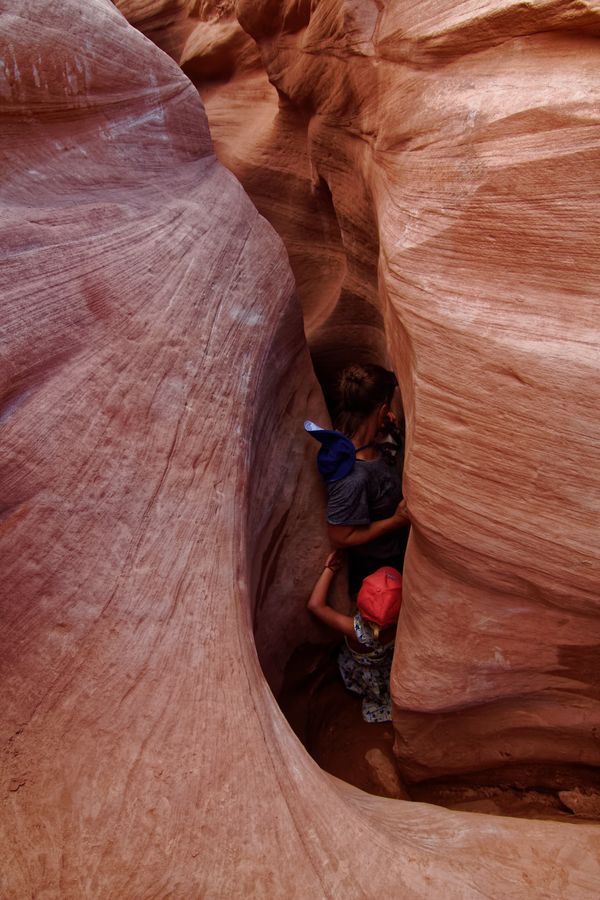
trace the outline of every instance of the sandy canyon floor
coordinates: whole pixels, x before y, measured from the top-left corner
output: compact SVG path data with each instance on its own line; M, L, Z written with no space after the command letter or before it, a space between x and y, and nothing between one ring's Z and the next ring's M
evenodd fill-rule
M336 663L336 646L328 649L311 648L297 654L288 667L285 683L280 698L281 707L297 735L323 770L371 794L432 804L450 809L486 814L576 823L600 821L600 772L590 767L545 768L539 789L531 789L537 775L523 767L472 774L464 778L431 780L424 783L405 786L399 778L393 750L394 732L392 724L373 724L364 722L361 715L361 700L343 687L338 675Z

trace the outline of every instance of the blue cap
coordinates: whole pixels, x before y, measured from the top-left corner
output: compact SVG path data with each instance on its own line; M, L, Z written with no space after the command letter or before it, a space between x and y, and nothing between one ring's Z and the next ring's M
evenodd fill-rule
M356 452L354 445L350 439L338 431L323 428L311 421L304 421L304 429L322 445L317 456L317 464L319 471L326 482L334 482L343 478L351 472L355 466Z

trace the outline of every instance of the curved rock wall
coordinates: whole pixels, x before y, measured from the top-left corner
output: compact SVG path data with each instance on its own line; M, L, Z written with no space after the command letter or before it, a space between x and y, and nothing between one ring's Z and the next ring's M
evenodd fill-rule
M255 42L240 27L233 0L180 3L176 19L170 4L157 2L150 8L137 0L116 0L118 6L132 23L173 56L199 88L205 105L218 158L239 177L259 211L268 219L284 240L294 275L313 363L329 401L337 372L350 361L386 361L387 353L377 292L378 232L369 188L361 178L354 179L352 192L336 192L335 206L331 195L337 169L353 169L352 158L359 145L349 150L347 160L329 153L331 166L315 167L309 129L314 123L305 104L292 102L269 81ZM286 32L303 28L309 18L309 4L299 3L279 11L274 3L261 13L260 5L251 5L239 19L247 28L255 12L260 22L276 31L280 18Z
M3 333L2 404L0 659L3 692L1 852L3 897L357 897L381 895L471 897L596 897L600 881L597 828L502 820L370 797L325 775L308 757L280 713L258 664L251 619L271 620L280 645L304 637L285 633L276 615L300 606L322 548L316 488L294 430L298 417L322 414L320 393L312 379L289 269L278 239L212 154L203 109L187 79L104 0L22 3L18 14L0 1L3 68L0 72ZM289 552L299 521L306 527L298 553ZM267 656L265 666L276 671L282 661ZM311 627L299 615L297 629Z
M595 187L600 147L596 43L580 35L538 34L511 39L445 64L443 84L435 83L437 71L404 84L416 104L392 137L382 136L383 182L397 184L398 200L386 207L382 229L396 249L384 274L385 290L411 349L404 382L410 386L411 451L406 483L416 526L408 579L409 598L395 669L395 695L399 706L398 749L415 775L521 762L599 763L598 675L593 664L599 627L598 578L600 566L596 537L600 523L597 403L600 392L598 315L600 311L598 266L591 259L600 231L600 198ZM389 157L399 145L405 148L392 163Z
M381 354L382 327L401 382L410 440L405 485L413 518L413 536L406 569L406 596L393 676L398 752L405 774L411 779L517 764L597 765L600 760L598 682L595 662L599 628L599 464L598 269L595 259L600 223L597 183L599 146L597 12L578 4L382 4L336 0L314 6L238 0L238 18L259 42L268 75L284 103L262 142L263 174L249 173L231 136L243 115L230 98L243 90L243 77L211 90L207 110L216 114L217 150L252 192L267 191L283 145L301 146L302 136L285 122L304 118L305 152L313 183L328 185L346 261L344 280L322 296L332 343L361 358L365 341L347 313L348 296L368 298L371 312L362 318L363 329L374 329L380 337L367 343ZM266 204L263 209L295 253L302 254L281 216ZM314 350L320 336L308 333ZM304 243L311 258L311 233Z

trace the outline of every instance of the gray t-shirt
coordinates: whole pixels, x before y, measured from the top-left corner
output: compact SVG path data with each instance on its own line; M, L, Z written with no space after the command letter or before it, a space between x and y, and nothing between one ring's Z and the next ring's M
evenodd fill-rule
M387 463L383 457L372 460L356 460L353 471L340 480L328 484L327 521L333 525L349 525L362 526L392 516L402 497L401 480L396 467ZM396 555L403 546L403 538L397 530L363 545L357 545L351 549L357 555L382 559Z

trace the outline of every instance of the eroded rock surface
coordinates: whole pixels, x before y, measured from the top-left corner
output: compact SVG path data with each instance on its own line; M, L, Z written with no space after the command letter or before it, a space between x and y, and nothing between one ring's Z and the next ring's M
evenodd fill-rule
M334 0L313 5L238 0L238 19L259 43L268 76L284 103L264 127L255 157L255 109L263 122L264 105L243 75L205 90L220 153L255 197L276 196L274 172L304 149L303 165L314 185L325 185L339 228L342 257L336 253L322 293L299 290L318 367L319 333L311 329L314 309L323 311L331 342L345 353L389 355L401 377L409 437L405 485L414 524L406 571L406 596L393 675L398 753L406 776L413 779L519 764L599 765L600 754L597 652L600 632L599 484L599 274L595 250L600 232L599 153L598 11L584 4L377 3ZM302 239L289 227L297 206L285 193L281 202L263 201L262 209L283 236L292 256L302 257ZM349 295L366 301L358 326L347 305ZM310 262L314 239L307 232L305 263Z
M322 415L322 400L311 374L289 268L279 240L213 155L202 105L188 80L105 0L65 1L0 4L3 69L0 73L3 339L2 390L2 573L0 655L2 689L2 897L357 897L366 895L539 897L596 896L600 877L597 827L583 825L570 837L558 825L500 820L368 796L325 775L311 760L283 718L258 663L252 627L254 617L264 665L274 678L294 644L312 636L301 606L322 548L317 487L296 427L305 414ZM419 468L409 481L418 511Z
M386 350L377 291L378 235L371 198L360 179L354 181L345 203L333 203L330 186L331 174L325 166L315 167L310 136L314 122L309 107L292 102L270 82L255 41L240 27L233 0L181 3L169 23L166 16L149 15L147 5L136 0L117 0L117 4L130 21L175 58L202 93L218 158L237 175L260 212L270 221L285 242L303 311L305 330L317 375L329 396L338 370L351 361L373 361L385 358ZM260 4L245 11L241 21L248 28L255 11L263 26L277 30L280 19L286 31L305 27L309 16L308 4L301 3L282 10L272 3L261 17ZM331 163L347 170L349 159L336 157L344 142L338 142ZM358 143L349 151L351 156L360 148Z

